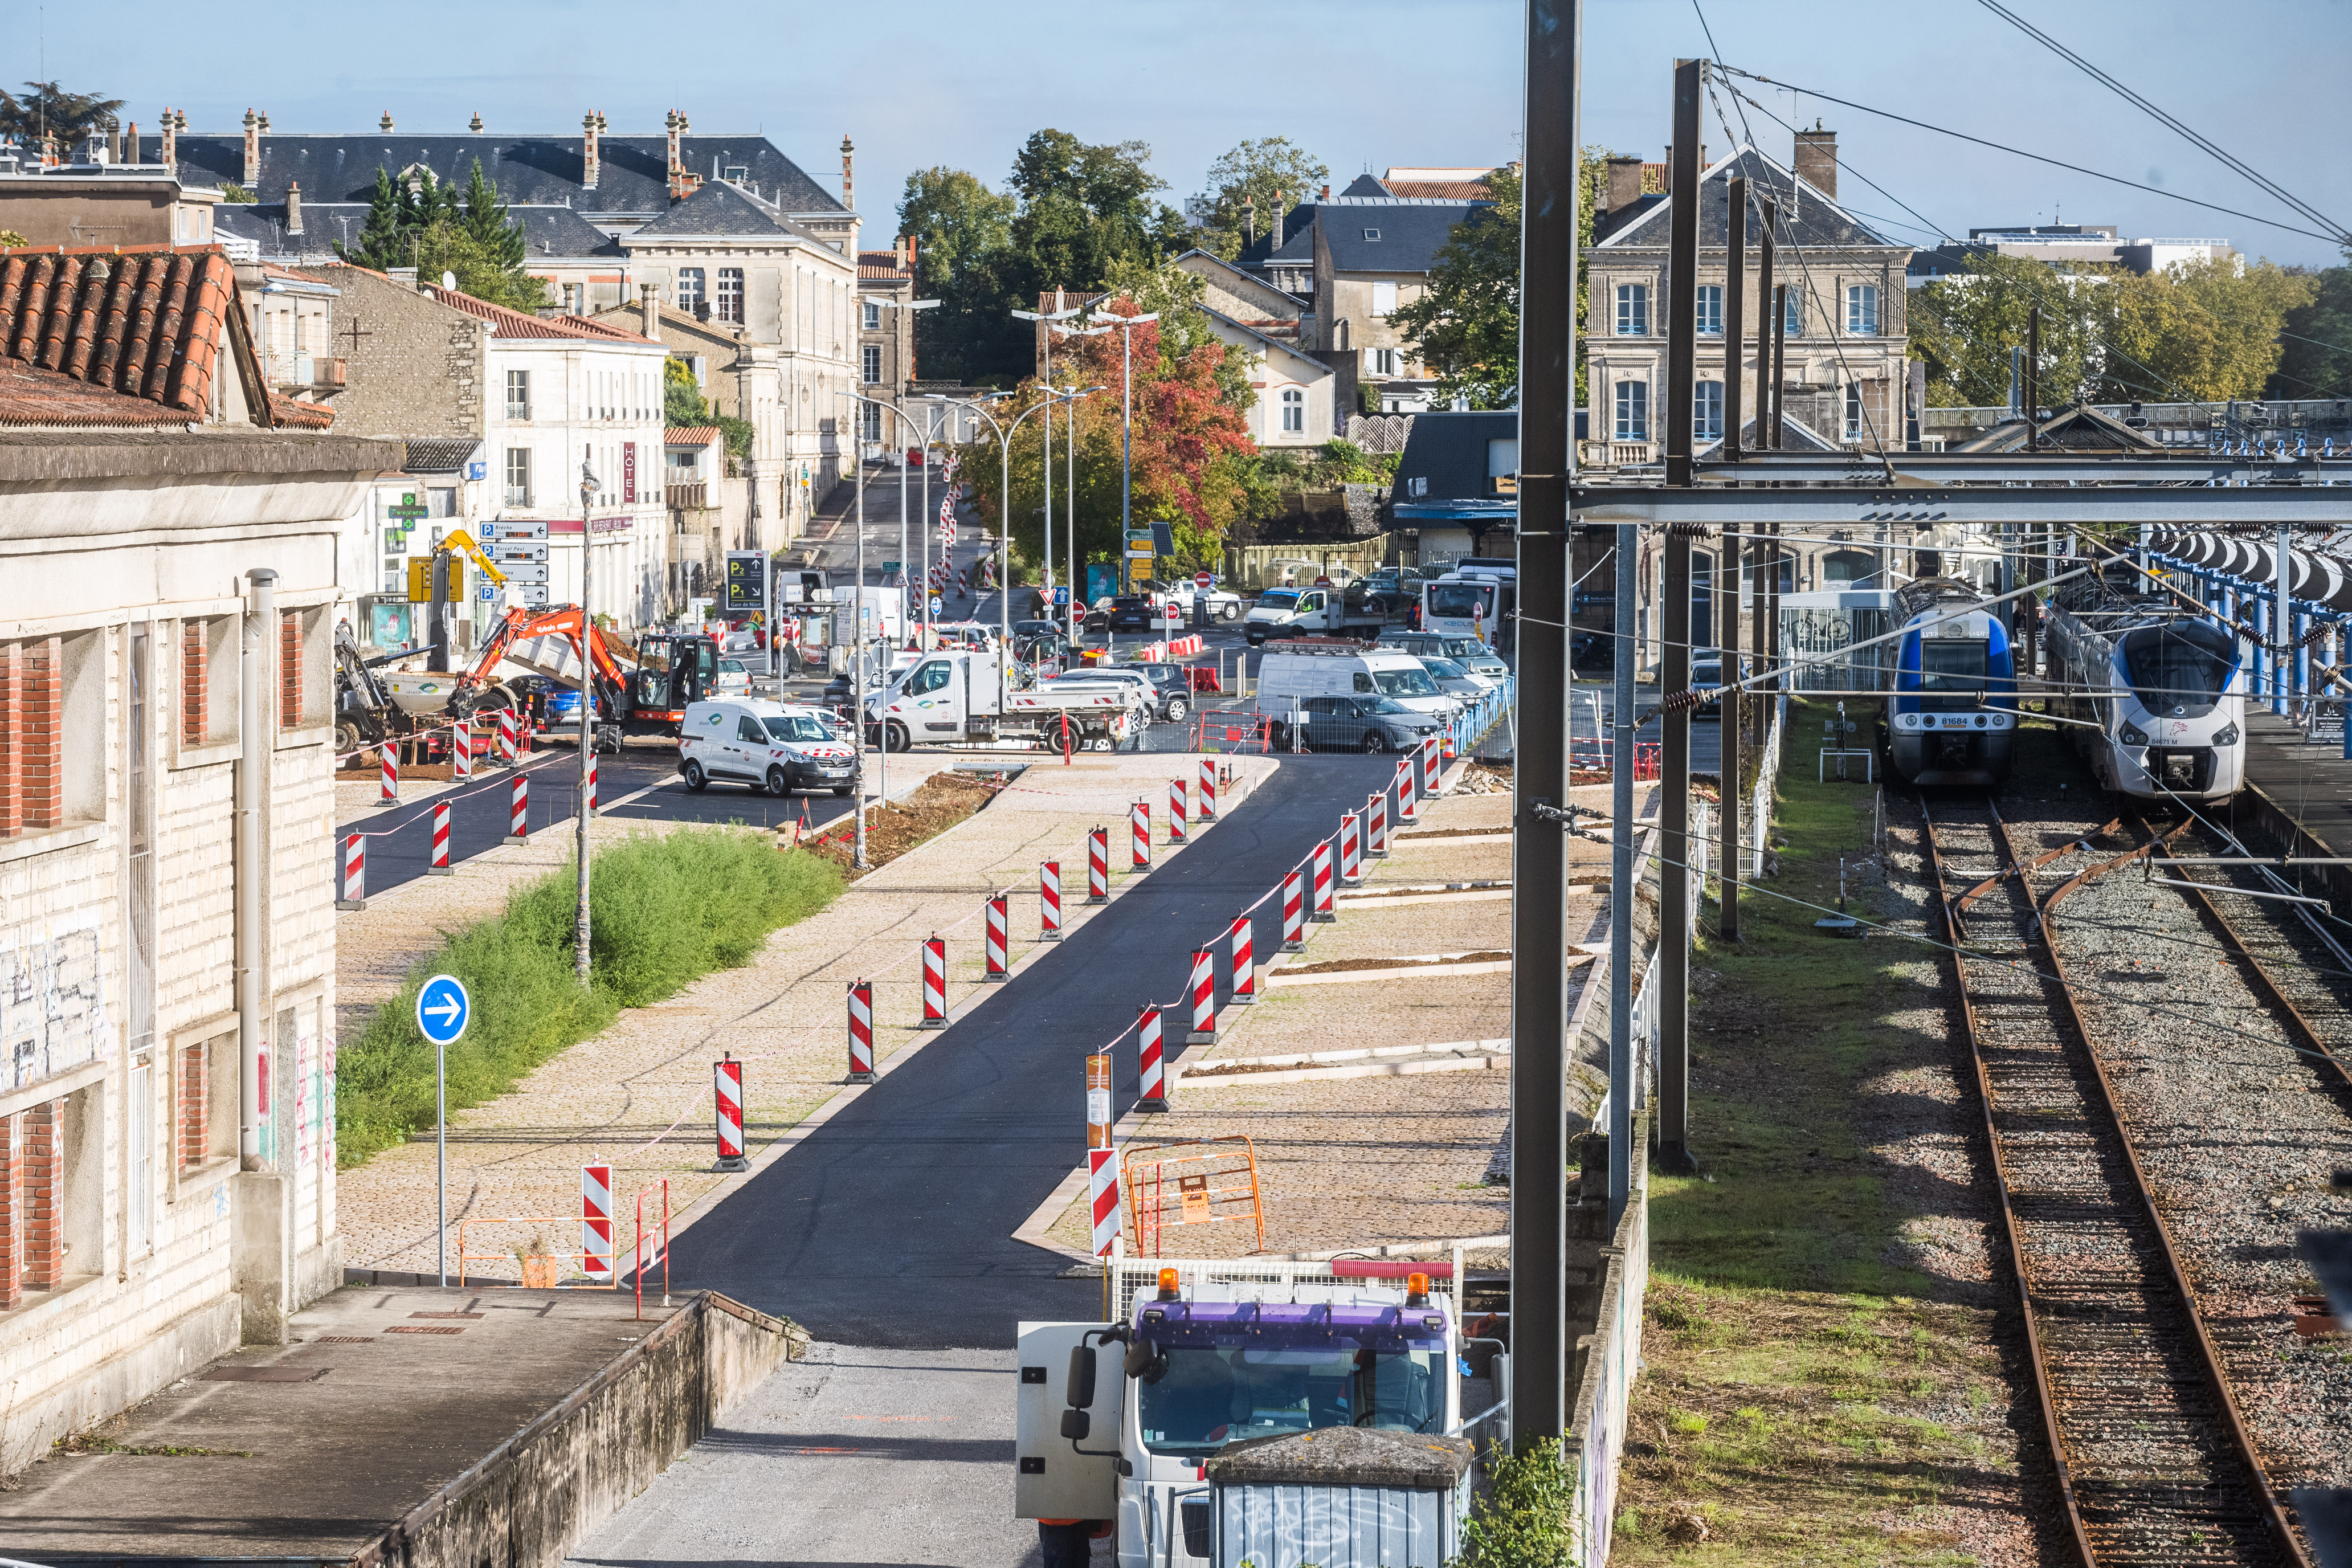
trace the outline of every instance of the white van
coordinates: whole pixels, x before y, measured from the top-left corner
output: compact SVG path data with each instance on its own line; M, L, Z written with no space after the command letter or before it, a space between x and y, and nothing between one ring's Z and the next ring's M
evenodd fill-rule
M1373 694L1391 698L1410 710L1442 722L1450 722L1464 704L1442 690L1418 659L1402 652L1360 646L1317 647L1310 644L1271 648L1262 658L1256 679L1256 711L1266 717L1283 720L1311 697Z
M779 797L798 790L829 790L837 796L851 794L855 754L850 743L837 739L825 715L812 708L763 700L730 699L691 703L681 720L679 773L689 790L700 792L713 781L740 784Z

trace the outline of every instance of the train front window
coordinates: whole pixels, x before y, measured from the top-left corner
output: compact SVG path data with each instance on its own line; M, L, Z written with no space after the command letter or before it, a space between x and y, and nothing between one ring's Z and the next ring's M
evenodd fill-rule
M1979 707L1981 695L1988 689L1989 645L1978 640L1924 637L1920 640L1921 665L1919 685L1925 711L1964 711Z
M2230 636L2207 621L2186 621L2137 628L2122 637L2122 650L2126 675L2142 707L2151 714L2191 718L2210 713L2228 687L2236 669L2236 647Z

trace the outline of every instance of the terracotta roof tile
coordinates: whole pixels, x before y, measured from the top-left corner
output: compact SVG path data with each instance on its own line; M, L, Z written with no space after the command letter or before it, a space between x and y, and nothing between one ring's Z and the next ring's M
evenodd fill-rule
M664 437L666 445L706 445L717 442L721 437L720 427L715 426L666 427Z
M202 419L208 406L235 298L234 269L216 247L190 247L124 251L110 247L0 251L0 355L178 412L180 419Z
M270 398L274 424L278 426L324 430L331 427L334 418L333 411L328 405L272 393Z
M112 391L9 357L0 357L0 426L37 426L106 427L185 426L191 416L140 397Z
M651 340L576 317L541 317L530 315L455 290L430 284L420 287L419 292L444 304L490 321L496 336L513 339L528 338L607 341L617 340L650 343Z

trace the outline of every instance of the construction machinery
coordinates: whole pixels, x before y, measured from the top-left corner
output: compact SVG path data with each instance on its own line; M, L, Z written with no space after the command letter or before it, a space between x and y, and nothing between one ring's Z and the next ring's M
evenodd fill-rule
M464 529L453 529L434 546L428 557L412 558L409 563L409 595L411 602L427 604L429 626L427 670L438 674L450 673L453 608L465 601L463 573L457 557L469 557L490 584L504 586L508 579Z

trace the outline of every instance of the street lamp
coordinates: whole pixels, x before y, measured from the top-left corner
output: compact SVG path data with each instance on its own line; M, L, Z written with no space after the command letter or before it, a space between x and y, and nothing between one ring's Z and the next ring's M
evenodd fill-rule
M1088 308L1082 305L1054 312L1012 310L1013 318L1049 324L1044 339L1042 374L1039 379L1049 401L1052 395L1051 343L1052 336L1051 324L1069 321ZM1043 556L1046 585L1051 588L1051 488L1050 470L1052 423L1049 416L1043 427L1045 433L1041 469L1045 505ZM1074 605L1077 590L1073 583L1072 591Z
M602 488L590 461L593 447L584 446L579 487L583 538L580 654L582 664L579 716L581 737L576 786L575 838L576 867L575 975L583 989L590 985L591 942L589 822L591 808L594 708L593 609L591 588L593 533L593 505Z
M852 789L856 802L853 868L868 869L866 856L866 794L863 787L863 760L866 749L865 729L867 669L863 590L866 585L864 489L866 467L861 440L856 451L854 510L857 581L852 597L856 627L854 658L856 676L854 717ZM910 426L903 410L894 405L856 394L843 394L856 405L889 412L899 422L902 440ZM881 727L877 780L887 801L887 726ZM905 474L901 464L902 577L904 574Z
M1121 536L1123 542L1128 535L1131 498L1131 366L1132 328L1138 325L1159 321L1159 312L1122 316L1111 311L1108 329L1115 326L1122 331L1122 484Z
M908 487L904 450L901 446L899 465L901 472L900 497L900 568L904 575L908 558ZM942 302L938 299L904 301L877 298L866 302L880 308L913 310L937 309ZM898 416L903 438L908 423L895 403L890 405ZM862 530L865 521L861 513L857 524ZM902 398L905 383L900 383ZM866 399L862 401L878 402L878 400ZM879 423L877 418L877 442Z
M926 401L963 407L987 421L1000 440L1001 482L1000 522L998 531L1001 637L999 712L1003 713L1006 689L1006 663L1011 657L1009 625L1010 586L1009 556L1010 515L1009 509L1009 443L1022 420L1042 408L1051 408L1050 388L1047 398L1015 416L1009 424L1001 424L977 401L949 398L940 394L926 395ZM1046 573L1047 587L1051 587L1049 567Z

